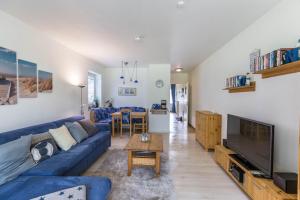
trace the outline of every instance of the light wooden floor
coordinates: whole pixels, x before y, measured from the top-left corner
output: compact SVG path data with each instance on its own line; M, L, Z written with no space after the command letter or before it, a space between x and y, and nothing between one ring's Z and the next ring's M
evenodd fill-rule
M171 117L171 123L170 134L165 134L164 146L164 150L169 156L171 164L171 174L175 187L176 196L178 200L248 200L248 198L214 161L212 152L205 152L199 144L195 140L195 134L193 133L193 129L187 129L186 123L176 122ZM128 141L128 137L124 136L123 138L115 137L112 140L112 148L124 148L124 147ZM93 170L93 169L101 159L88 170Z

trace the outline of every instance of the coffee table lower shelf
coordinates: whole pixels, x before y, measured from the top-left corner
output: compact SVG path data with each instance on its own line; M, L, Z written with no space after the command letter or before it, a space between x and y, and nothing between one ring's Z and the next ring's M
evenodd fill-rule
M158 177L160 174L160 152L153 152L149 153L149 156L145 155L141 156L136 155L136 152L134 151L128 151L128 176L131 176L131 172L133 167L142 167L140 166L154 167L157 175Z

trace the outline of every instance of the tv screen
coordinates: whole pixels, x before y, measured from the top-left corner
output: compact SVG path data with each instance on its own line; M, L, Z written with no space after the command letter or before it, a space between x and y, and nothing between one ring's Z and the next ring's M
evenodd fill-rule
M272 125L232 115L228 115L227 128L227 146L245 159L261 171L268 177L272 177L273 169L273 155L274 133L274 126Z

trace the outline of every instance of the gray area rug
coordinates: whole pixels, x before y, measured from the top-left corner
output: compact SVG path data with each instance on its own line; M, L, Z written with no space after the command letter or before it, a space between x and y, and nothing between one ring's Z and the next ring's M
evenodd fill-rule
M86 174L92 176L105 176L109 177L112 181L112 192L109 199L116 200L168 200L175 199L175 195L174 188L170 174L169 176L170 168L168 158L165 154L161 154L161 175L158 177L156 177L154 169L146 167L144 168L134 168L131 177L127 176L127 151L122 150L118 149L114 149L108 151L105 156L104 160L99 164L98 168L94 169Z

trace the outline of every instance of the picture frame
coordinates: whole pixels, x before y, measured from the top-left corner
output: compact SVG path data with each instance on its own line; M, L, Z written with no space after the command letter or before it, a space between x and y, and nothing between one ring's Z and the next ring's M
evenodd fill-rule
M126 87L119 87L118 90L118 96L136 96L137 94L137 90L136 88Z
M18 100L17 89L17 59L16 52L2 47L0 47L0 105L13 105L17 104Z
M19 91L19 97L22 98L37 98L38 87L37 86L37 64L25 60L19 59L18 62L18 71Z
M53 74L50 72L45 71L41 70L38 70L38 84L39 82L38 88L38 92L41 93L52 93L53 91Z

